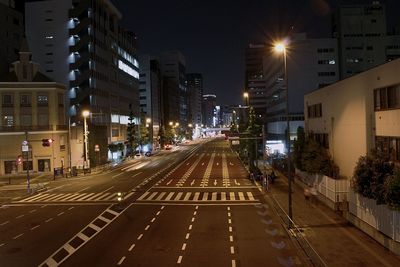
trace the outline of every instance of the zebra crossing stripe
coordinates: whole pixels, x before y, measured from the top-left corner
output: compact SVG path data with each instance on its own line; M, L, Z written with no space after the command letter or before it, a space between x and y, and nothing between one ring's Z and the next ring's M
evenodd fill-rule
M239 200L245 200L243 192L239 192L238 194L239 196Z
M187 193L186 194L184 198L183 201L188 201L191 194L191 192L189 192Z
M82 196L82 194L74 194L73 196L63 199L63 201L74 201L81 198Z
M81 201L85 200L90 197L96 194L97 193L88 193L86 196L80 199Z
M157 201L158 199L158 201L162 199L166 193L167 192L161 192L160 194L156 199Z
M230 200L235 200L235 196L234 192L230 192Z
M255 200L252 193L251 192L247 192L247 197L248 195L249 200Z
M221 201L226 201L226 192L222 192L221 195Z
M159 193L157 192L153 192L150 196L149 198L152 199Z
M142 195L142 196L137 199L140 200L141 200L147 196L150 192L148 191L146 192Z
M212 199L210 200L215 201L217 200L217 192L213 192L212 195Z
M202 201L204 201L208 200L208 192L205 192L203 195Z
M42 197L34 200L35 201L45 201L43 202L49 201L54 198L58 197L58 195L50 194L47 195Z
M171 199L174 194L174 192L170 192L165 200L168 201Z
M46 193L47 194L40 194L36 195L23 199L17 202L29 202L33 201L38 198L40 198L45 195L50 195Z
M180 191L174 199L174 201L179 201L182 195L183 195L182 191L181 193Z
M194 201L198 201L199 199L200 193L198 192L196 192L193 199Z

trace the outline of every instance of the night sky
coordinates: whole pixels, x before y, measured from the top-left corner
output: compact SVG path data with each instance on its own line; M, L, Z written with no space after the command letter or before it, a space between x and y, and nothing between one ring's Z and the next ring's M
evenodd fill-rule
M330 37L331 31L331 15L335 10L339 1L331 0L206 0L168 0L148 1L114 0L115 5L123 14L123 25L137 34L138 38L139 53L156 53L161 51L179 49L186 58L186 71L203 73L205 93L212 93L217 95L217 104L222 105L243 103L241 97L244 85L244 49L248 43L260 41L269 42L288 33L292 25L295 32L306 32L309 37ZM394 12L400 13L400 0L386 0L387 10L389 24L394 25L399 16L395 17ZM372 0L363 1L343 1L347 3L371 3Z

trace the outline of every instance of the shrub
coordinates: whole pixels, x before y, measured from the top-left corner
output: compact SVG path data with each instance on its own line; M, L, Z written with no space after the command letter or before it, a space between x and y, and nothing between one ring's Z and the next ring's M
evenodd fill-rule
M338 175L339 169L334 163L329 154L328 151L315 141L311 139L308 140L303 149L303 153L301 155L301 162L302 168L299 168L309 173L315 174L317 173L336 178Z
M385 202L390 206L397 209L400 209L400 168L396 168L394 174L388 177L387 178L385 182Z

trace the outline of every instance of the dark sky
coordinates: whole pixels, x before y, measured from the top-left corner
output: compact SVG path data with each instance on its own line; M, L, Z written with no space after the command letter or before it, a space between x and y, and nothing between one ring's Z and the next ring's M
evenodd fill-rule
M199 0L164 0L152 1L114 0L115 5L123 13L123 25L137 34L138 38L139 53L156 53L161 51L179 49L186 58L186 71L203 73L205 93L212 93L217 95L217 103L221 105L242 103L241 97L244 84L244 49L248 43L260 41L270 42L288 32L292 25L297 32L307 32L309 37L329 37L331 30L331 15L339 2L334 0ZM394 12L400 13L400 7L399 0L380 1L386 3L388 16L393 18L388 22L393 23ZM373 0L349 0L344 3L371 3Z

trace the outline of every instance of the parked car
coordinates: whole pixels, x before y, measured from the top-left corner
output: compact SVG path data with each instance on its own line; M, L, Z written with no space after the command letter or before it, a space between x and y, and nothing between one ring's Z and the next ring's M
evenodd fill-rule
M166 146L165 144L165 150L171 150L172 149L172 145L171 144L167 144Z
M146 153L145 151L145 156L148 157L150 157L152 153L150 152L152 151L147 151Z

